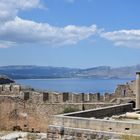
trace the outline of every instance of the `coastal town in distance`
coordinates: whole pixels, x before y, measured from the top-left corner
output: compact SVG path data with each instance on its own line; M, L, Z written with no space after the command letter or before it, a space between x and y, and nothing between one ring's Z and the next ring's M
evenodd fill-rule
M140 54L140 20L139 16L140 10L140 0L122 0L46 0L0 0L0 140L140 140Z

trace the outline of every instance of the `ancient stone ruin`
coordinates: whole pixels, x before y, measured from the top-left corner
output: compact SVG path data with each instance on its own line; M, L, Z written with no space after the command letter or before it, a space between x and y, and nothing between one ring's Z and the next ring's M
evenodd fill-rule
M115 93L106 93L103 95L99 93L73 93L65 92L61 93L50 91L42 91L31 88L25 87L21 85L14 83L14 81L9 83L9 81L6 83L1 81L0 88L0 129L3 130L16 130L40 132L46 132L48 129L48 125L52 123L52 115L63 113L65 109L74 109L76 110L74 111L91 109L105 107L118 104L131 102L135 105L135 101L134 82L130 82L123 85L118 85L118 86L114 92Z
M140 138L140 132L139 134L140 126L140 72L136 72L136 82L132 81L129 83L124 84L126 85L120 85L116 88L115 93L108 98L109 101L110 102L116 102L116 105L112 105L112 106L93 109L88 110L69 113L63 114L54 115L53 118L51 125L49 125L49 128L47 133L48 137L47 136L48 140L56 139L59 140L64 139L77 140L81 139L82 140L92 140L99 139L97 140L112 139L122 139L139 140ZM135 105L135 95L136 97L136 108ZM123 101L126 104L122 104ZM104 102L106 101L105 99Z

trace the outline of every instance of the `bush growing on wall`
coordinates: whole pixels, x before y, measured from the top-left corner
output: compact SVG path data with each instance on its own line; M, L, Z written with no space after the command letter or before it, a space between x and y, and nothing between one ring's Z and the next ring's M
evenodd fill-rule
M69 113L79 111L81 110L74 108L68 107L64 109L62 113Z

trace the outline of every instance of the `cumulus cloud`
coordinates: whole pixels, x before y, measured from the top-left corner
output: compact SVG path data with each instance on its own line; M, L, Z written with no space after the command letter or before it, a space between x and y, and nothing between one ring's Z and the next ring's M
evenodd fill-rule
M64 45L75 44L82 40L86 39L98 33L100 37L104 38L112 42L117 46L124 46L129 47L140 48L140 30L121 30L109 32L105 32L101 30L97 29L96 25L86 26L82 26L68 25L64 27L61 27L53 26L47 23L38 23L34 21L28 20L23 19L18 16L18 12L21 10L25 10L35 8L44 8L44 5L42 5L41 0L0 0L0 48L5 48L15 46L19 46L19 44L34 44L34 43L39 45L41 44L45 45L47 44L55 46L58 45ZM76 0L64 0L71 3L75 1Z
M17 14L19 10L22 10L34 8L38 8L42 7L40 0L17 0L19 1L15 0L0 0L0 22L5 22L5 21L14 19Z
M18 16L18 11L23 10L43 7L40 0L1 0L0 3L0 48L5 48L13 46L17 46L20 44L31 44L35 43L42 44L57 45L74 44L78 42L79 41L86 39L91 36L95 34L97 29L95 25L89 26L90 27L84 26L80 26L70 25L63 27L59 27L53 26L47 23L38 23L34 21L28 20L23 19Z
M117 31L109 32L104 32L100 33L101 37L102 37L108 40L113 42L116 46L120 46L129 47L136 48L140 48L140 30L121 30Z
M17 16L14 20L10 21L4 23L3 26L0 26L0 38L5 41L15 42L20 43L30 43L34 42L39 43L43 43L56 45L73 44L77 43L79 41L87 38L95 34L96 30L96 26L94 25L93 25L89 27L69 25L62 28L49 25L50 24L37 23L33 21L28 20L24 20L18 17Z

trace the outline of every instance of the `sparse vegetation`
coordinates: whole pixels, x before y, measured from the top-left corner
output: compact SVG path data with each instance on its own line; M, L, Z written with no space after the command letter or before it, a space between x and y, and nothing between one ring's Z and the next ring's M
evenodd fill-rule
M68 107L66 108L65 108L61 114L65 113L69 113L73 112L80 111L79 109L75 108Z
M124 140L140 140L140 136L129 135L125 134L127 135L123 135L122 138Z
M29 133L27 136L27 140L35 140L36 138L35 134L33 134Z

